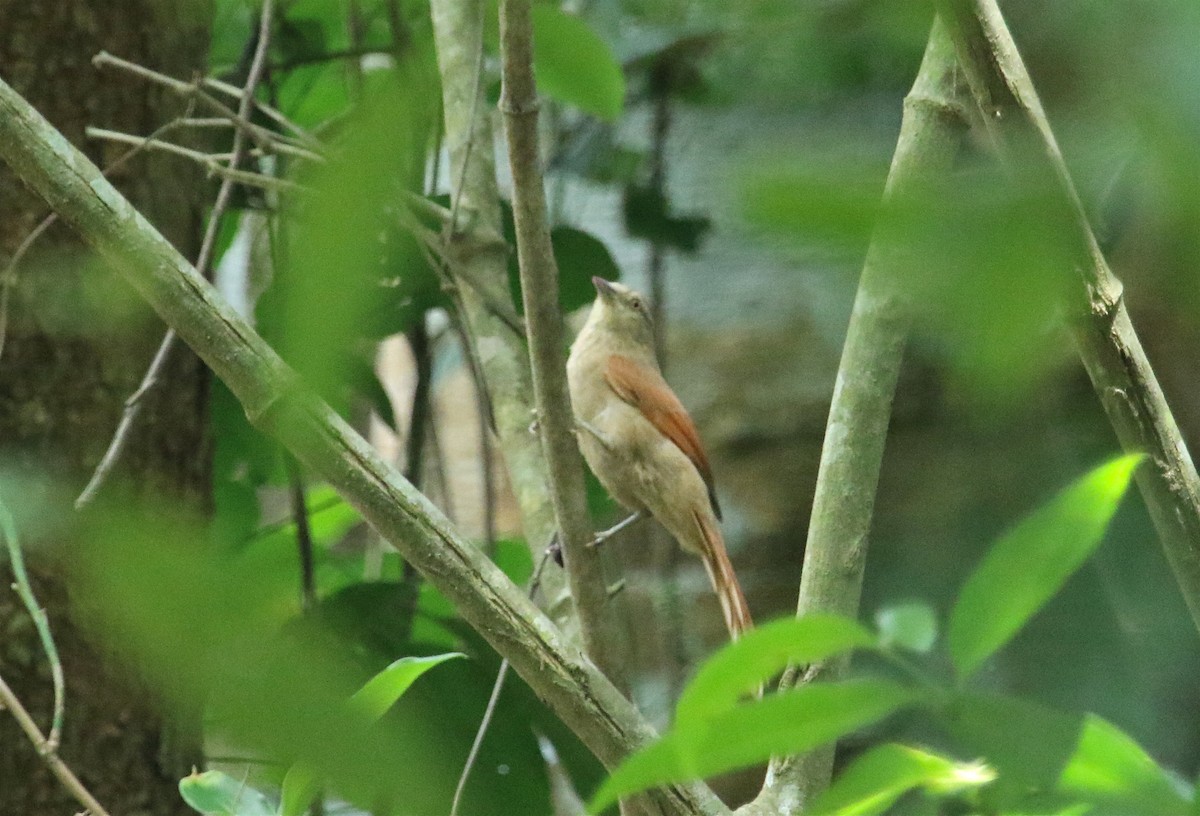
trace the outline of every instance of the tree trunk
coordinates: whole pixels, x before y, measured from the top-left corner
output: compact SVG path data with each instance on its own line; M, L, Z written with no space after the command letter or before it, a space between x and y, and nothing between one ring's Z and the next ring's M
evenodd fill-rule
M54 518L71 514L71 503L107 447L127 396L137 387L165 328L133 292L86 252L70 232L58 225L45 234L18 267L8 309L8 328L0 363L0 494L20 517L31 493L53 503ZM202 0L130 0L119 2L0 0L0 74L101 166L124 152L84 141L87 124L145 135L183 110L178 99L137 79L93 68L89 58L102 49L175 76L188 77L203 68L212 6ZM68 604L68 587L51 558L62 538L46 540L26 525L25 544L39 601L46 607L67 678L65 729L60 754L103 805L116 815L188 813L176 790L180 769L162 761L172 750L164 750L162 720L129 673L118 670L91 638L85 612ZM207 427L207 378L201 363L181 346L173 354L161 381L149 395L109 490L119 483L139 501L181 504L203 510L208 506L210 455ZM208 186L199 172L185 161L161 155L139 157L114 174L113 181L186 256L195 255ZM47 731L53 702L49 670L27 613L11 591L5 567L0 592L0 673ZM61 788L6 712L0 712L0 814L72 814L81 808ZM0 169L0 270L48 209L5 169Z

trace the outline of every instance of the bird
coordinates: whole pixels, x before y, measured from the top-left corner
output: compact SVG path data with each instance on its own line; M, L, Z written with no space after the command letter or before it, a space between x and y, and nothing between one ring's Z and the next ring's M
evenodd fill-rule
M693 420L664 378L655 355L654 330L648 306L641 294L622 284L595 277L591 278L597 294L585 323L572 345L567 364L568 387L581 453L598 480L616 501L632 513L628 518L593 539L596 545L643 518L653 517L674 537L683 550L701 558L719 601L730 637L735 641L753 625L748 605L729 558L719 524L721 513L711 468Z

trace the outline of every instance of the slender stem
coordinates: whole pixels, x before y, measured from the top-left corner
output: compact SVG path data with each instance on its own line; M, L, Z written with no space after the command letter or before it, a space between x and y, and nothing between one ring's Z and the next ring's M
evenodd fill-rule
M317 600L315 576L314 542L312 536L309 512L306 495L306 488L302 470L294 458L285 453L284 458L288 476L292 515L296 530L297 547L300 570L300 593L301 609L307 613L315 607Z
M513 187L513 211L531 367L540 435L550 475L549 485L573 600L588 655L619 686L625 685L624 668L619 657L615 617L608 602L600 553L587 547L592 535L587 508L582 460L574 434L575 426L566 380L562 315L559 303L559 275L551 244L538 142L536 91L533 72L533 32L530 0L502 0L500 12L503 88L501 100Z
M5 540L15 581L13 586L28 611L38 633L51 670L54 699L50 733L47 739L37 746L43 754L55 753L60 743L65 709L65 682L63 668L54 639L50 630L47 616L36 600L24 563L15 522L7 506L0 500L0 534Z
M110 816L109 812L102 806L55 752L46 750L48 741L41 733L32 717L2 677L0 677L0 709L8 709L30 741L38 750L50 770L61 783L86 810L89 816Z
M940 0L939 7L953 38L964 73L987 126L1006 163L1052 181L1069 227L1063 237L1070 244L1074 285L1067 307L1069 328L1098 397L1124 450L1148 453L1151 465L1139 468L1135 476L1167 558L1196 627L1200 630L1200 477L1128 314L1120 281L1109 270L1030 77L995 0Z
M911 322L911 310L896 268L903 250L889 241L883 224L874 234L863 268L837 376L823 446L801 578L797 616L826 612L857 618L873 507L896 384ZM953 104L958 77L952 47L941 24L934 24L918 77L905 101L904 114L884 196L890 206L911 193L921 193L927 181L950 173L964 133L964 120ZM773 762L763 792L745 812L759 814L798 814L830 781L835 749L831 744L801 757L787 757ZM811 679L834 680L845 674L846 660L830 660Z

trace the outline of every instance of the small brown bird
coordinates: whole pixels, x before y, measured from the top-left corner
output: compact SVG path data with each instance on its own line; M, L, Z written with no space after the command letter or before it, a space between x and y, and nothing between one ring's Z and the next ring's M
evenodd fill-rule
M746 601L732 568L718 524L720 514L711 469L693 421L660 372L654 351L653 328L647 306L638 292L595 276L592 280L598 293L587 321L572 346L567 365L569 387L582 454L602 484L618 502L634 514L596 537L599 542L647 515L657 519L683 548L702 559L722 608L728 630L734 640L753 625Z

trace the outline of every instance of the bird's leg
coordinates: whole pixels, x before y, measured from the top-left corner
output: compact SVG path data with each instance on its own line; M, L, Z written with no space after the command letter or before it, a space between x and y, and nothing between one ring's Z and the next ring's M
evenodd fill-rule
M637 511L608 529L598 532L588 545L590 547L596 547L601 545L614 535L640 521L649 517L648 512L643 509Z
M576 418L576 428L577 432L581 430L586 432L599 442L610 454L614 449L614 444L606 435L589 422Z

